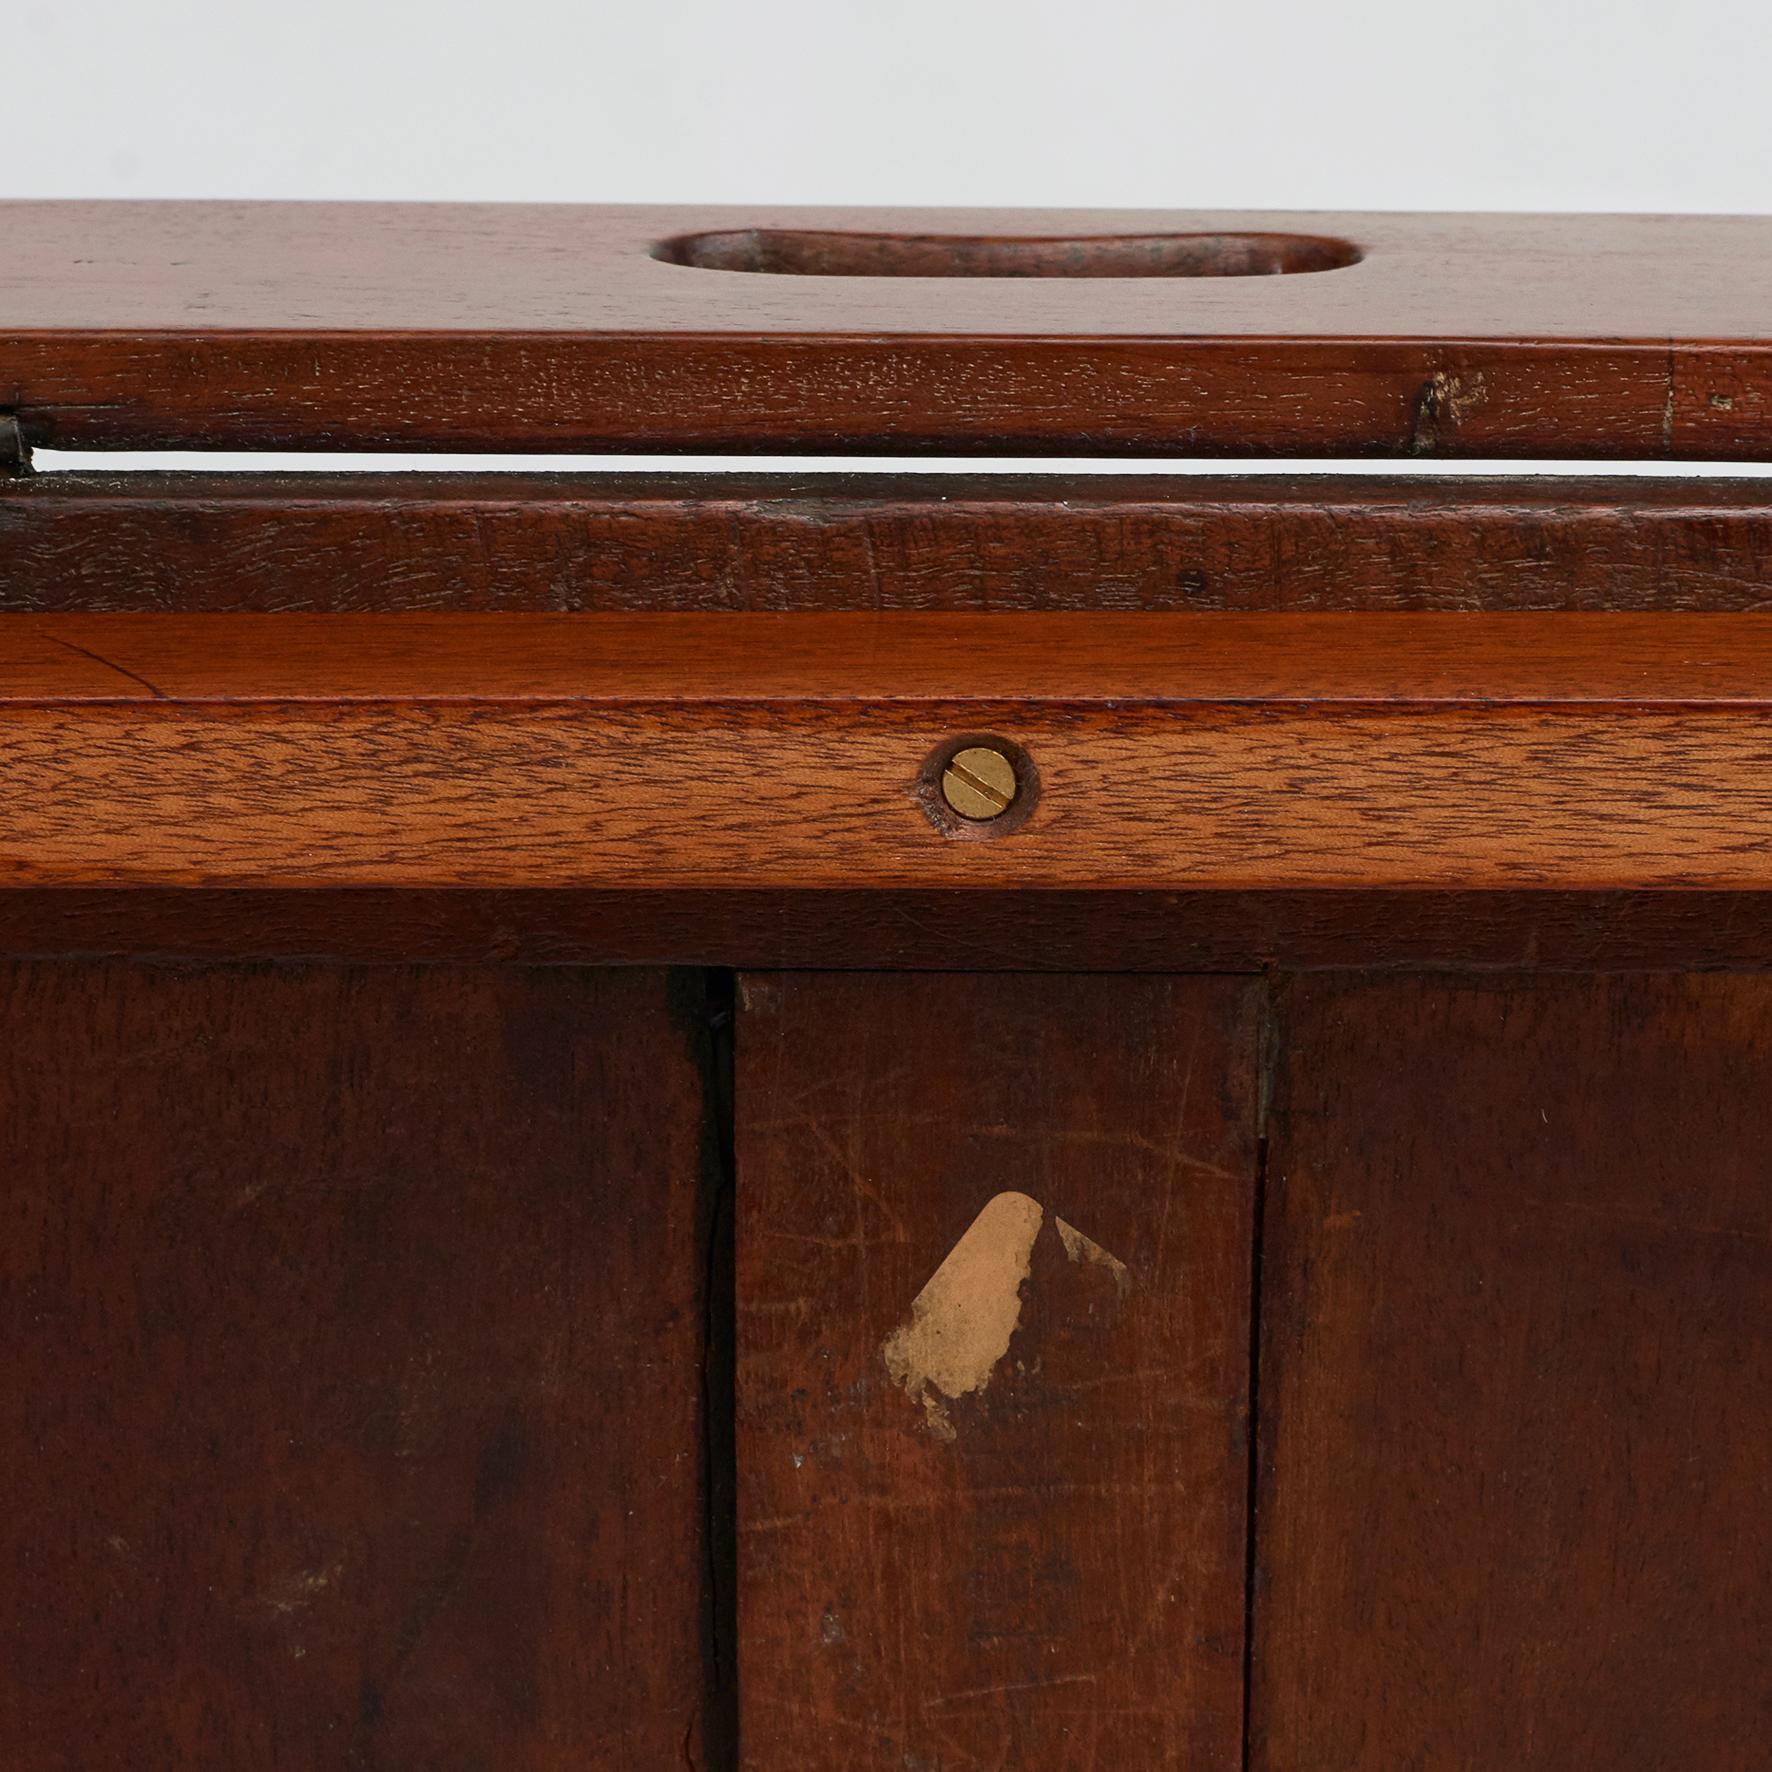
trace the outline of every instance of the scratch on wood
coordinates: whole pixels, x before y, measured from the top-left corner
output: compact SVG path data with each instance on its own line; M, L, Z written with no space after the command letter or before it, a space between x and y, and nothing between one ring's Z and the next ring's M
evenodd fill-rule
M1674 343L1670 338L1668 342L1665 371L1665 393L1662 420L1662 453L1668 454L1672 453L1676 410L1677 366Z
M259 1605L274 1615L287 1616L300 1612L335 1584L344 1571L345 1563L340 1560L322 1568L300 1572L287 1578L272 1590L260 1596Z
M149 679L95 651L55 635L45 634L46 638L54 644L84 657L148 690L155 699L163 700L167 699L164 691Z
M1416 455L1432 455L1444 449L1453 439L1467 414L1487 399L1485 379L1479 372L1467 379L1447 370L1436 370L1421 389L1417 399L1408 453Z

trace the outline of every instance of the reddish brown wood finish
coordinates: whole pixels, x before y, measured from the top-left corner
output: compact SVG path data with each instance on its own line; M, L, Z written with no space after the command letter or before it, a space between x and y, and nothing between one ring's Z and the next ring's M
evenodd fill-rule
M51 474L0 482L0 609L9 612L918 610L1756 610L1772 598L1772 492L1765 481L1130 477L630 475L520 475Z
M701 1415L707 1198L700 1172L705 1110L693 1026L658 972L164 967L56 962L0 970L0 1169L8 1229L0 1249L0 1331L7 1357L0 1450L0 1763L33 1772L434 1767L616 1772L718 1762L709 1686Z
M1772 704L1772 622L1755 615L1396 615L1377 625L1333 615L1118 615L1105 621L1067 612L996 617L908 612L889 615L612 615L593 620L551 615L168 617L86 616L20 617L0 623L0 711L112 706L219 707L244 717L261 707L574 707L659 711L771 704L788 717L821 709L1050 706L1084 711L1215 708L1396 710L1753 708Z
M1168 212L819 211L328 204L10 203L0 206L0 383L35 441L77 445L527 448L1005 448L1066 451L1745 457L1772 444L1772 342L1763 299L1772 240L1767 218L1215 214ZM656 249L688 235L761 229L1022 241L1249 234L1346 243L1361 261L1338 269L1260 276L774 276L667 262Z
M748 1768L942 1766L1233 1768L1241 1762L1247 1339L1254 1163L1256 987L1226 980L753 975L742 983L737 1039L741 1742ZM937 1267L995 1195L1035 1201L1041 1217L1006 1348L978 1390L922 1407L895 1383L882 1350ZM1060 1217L1125 1265L1124 1291L1107 1263L1069 1257Z
M1772 880L1772 627L1757 617L1396 615L1378 629L1331 616L905 616L700 617L21 617L0 625L0 779L8 800L0 873L12 885L899 888L1765 888ZM1024 746L1040 785L1001 836L943 817L926 775L938 744L970 731Z
M1223 892L760 891L738 888L722 891L156 890L29 889L0 892L0 953L41 956L150 955L176 959L252 958L620 965L676 963L709 967L1039 971L1251 972L1363 965L1480 970L1765 970L1772 966L1772 895L1754 892Z
M1263 1772L1366 1768L1658 1771L1676 1765L1745 1772L1764 1766L1772 1608L1772 1318L1772 1197L1765 1186L1772 990L1764 979L1381 979L1368 976L1294 982L1283 995L1264 1237L1252 1765Z

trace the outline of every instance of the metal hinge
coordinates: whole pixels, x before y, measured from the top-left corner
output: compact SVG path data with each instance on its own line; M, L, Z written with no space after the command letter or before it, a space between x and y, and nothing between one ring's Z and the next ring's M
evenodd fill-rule
M0 476L17 476L32 472L30 448L16 415L0 413Z

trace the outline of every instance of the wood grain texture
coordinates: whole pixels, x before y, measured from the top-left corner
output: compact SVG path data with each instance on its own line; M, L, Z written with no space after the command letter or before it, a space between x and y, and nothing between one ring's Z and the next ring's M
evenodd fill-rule
M1747 1771L1764 1765L1772 1607L1772 1319L1772 1201L1765 1184L1772 990L1763 978L1511 979L1486 983L1357 977L1295 981L1284 994L1264 1238L1252 1765L1264 1772L1487 1768Z
M1035 1766L1061 1772L1117 1763L1151 1768L1236 1767L1241 1761L1246 1434L1257 986L1229 980L754 975L741 982L737 1085L741 1716L743 1764L756 1768ZM978 1390L920 1405L896 1383L882 1351L949 1250L1005 1194L1040 1215L1024 1278L995 1276L1015 1315ZM1060 1218L1125 1267L1072 1255Z
M13 885L896 888L1730 888L1772 885L1771 626L1752 616L1394 616L1378 628L1331 616L1124 616L1111 625L1058 616L544 617L20 617L0 625L0 878ZM1031 818L994 841L958 841L927 814L921 776L936 744L966 731L1001 735L1026 747L1042 784Z
M0 205L8 258L0 271L0 382L35 442L91 446L978 449L1295 453L1742 457L1764 452L1772 433L1772 341L1762 301L1772 237L1768 218L1217 214L1194 212L578 208L559 205L26 203ZM758 227L1025 240L1249 232L1343 239L1362 256L1344 269L1266 276L764 276L667 262L654 250L681 235Z
M1760 610L1772 599L1772 494L1764 481L1262 477L998 476L521 475L49 474L0 483L0 611L18 612L178 612L935 610Z
M1507 716L1259 714L1031 719L1021 710L966 702L854 722L826 714L785 723L766 705L685 735L679 718L626 715L274 715L256 719L52 710L12 714L0 732L0 784L9 810L0 839L0 884L28 885L897 888L1767 889L1772 883L1772 726L1761 712L1578 717L1532 711ZM932 740L954 731L1008 732L1035 757L1045 786L1039 809L1021 830L987 843L955 842L923 816L915 789Z
M0 1184L9 1228L0 1252L0 1333L9 1366L0 1419L0 1761L33 1772L439 1767L519 1772L678 1767L702 1755L708 1707L700 1406L703 1343L702 1087L688 1028L660 973L393 968L169 968L58 962L0 968Z
M1753 615L1607 614L1396 615L1377 625L1321 613L1190 616L1129 613L1098 621L1070 611L1010 616L908 612L786 615L623 614L587 619L556 615L165 617L88 616L22 617L0 622L0 712L99 705L160 710L375 706L645 710L780 706L883 712L955 703L1096 710L1285 709L1710 709L1772 705L1772 622Z

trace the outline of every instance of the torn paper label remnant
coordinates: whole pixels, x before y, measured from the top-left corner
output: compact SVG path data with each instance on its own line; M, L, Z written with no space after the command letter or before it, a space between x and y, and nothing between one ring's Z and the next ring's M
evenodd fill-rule
M1074 1265L1092 1264L1105 1268L1113 1278L1118 1295L1123 1298L1129 1294L1132 1283L1130 1271L1125 1264L1061 1218L1055 1218L1054 1222L1068 1257Z
M1007 1350L1021 1316L1021 1288L1028 1276L1033 1246L1044 1219L1041 1205L1022 1193L1004 1192L988 1202L913 1301L909 1317L884 1343L882 1351L891 1378L924 1407L931 1430L945 1440L955 1434L942 1401L982 1390Z
M882 1356L893 1381L924 1409L929 1428L939 1439L952 1440L956 1434L945 1404L963 1396L983 1391L1008 1351L1021 1319L1023 1291L1046 1216L1040 1204L1025 1194L1006 1191L990 1199L911 1304L909 1317L883 1342ZM1065 1221L1054 1217L1053 1224L1071 1263L1104 1270L1122 1299L1131 1291L1132 1278L1126 1265Z

